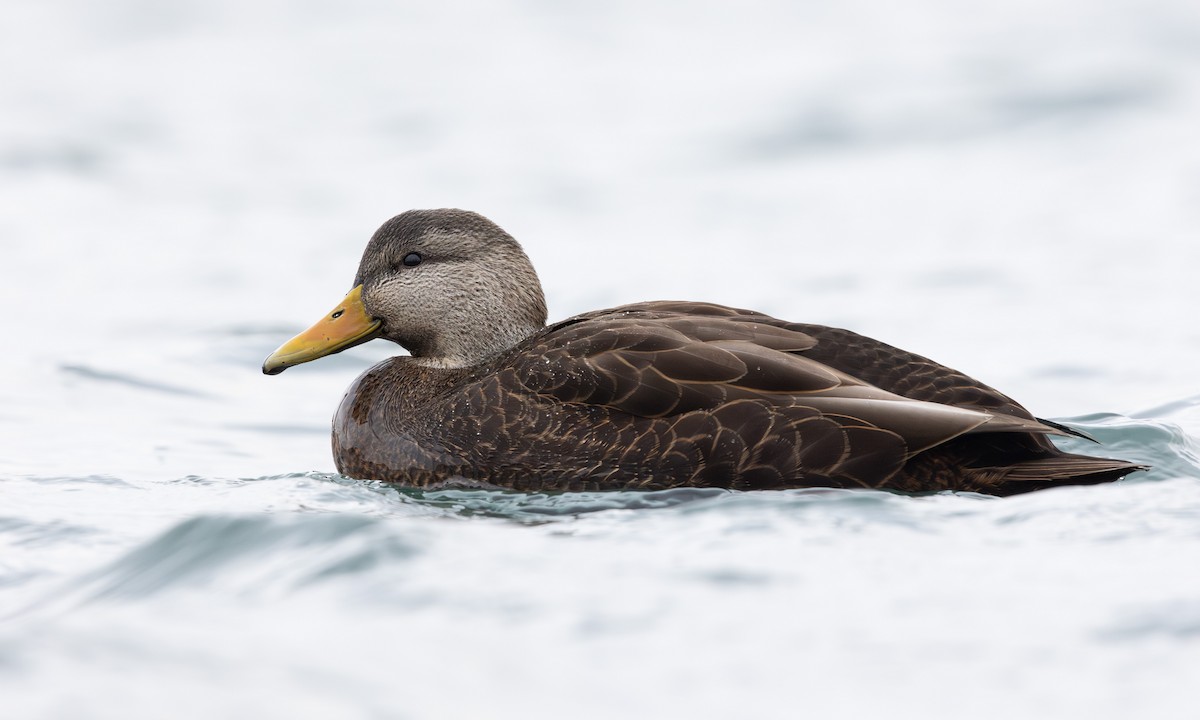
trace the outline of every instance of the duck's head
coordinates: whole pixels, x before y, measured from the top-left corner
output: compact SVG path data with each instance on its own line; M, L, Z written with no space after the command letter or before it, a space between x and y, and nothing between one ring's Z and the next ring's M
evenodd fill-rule
M360 262L353 289L328 315L269 355L263 366L264 374L277 374L289 367L341 351L379 337L401 344L422 364L439 367L471 366L507 349L544 327L547 311L540 281L520 245L498 226L477 213L459 210L410 210L387 221L371 238Z

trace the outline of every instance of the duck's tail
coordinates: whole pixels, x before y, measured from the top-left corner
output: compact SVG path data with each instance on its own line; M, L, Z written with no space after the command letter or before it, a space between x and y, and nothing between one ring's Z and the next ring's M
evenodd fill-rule
M1150 466L1121 460L1065 453L1059 455L1028 460L1001 467L974 469L988 474L995 473L995 484L990 491L997 495L1011 495L1061 485L1086 485L1103 483L1119 479L1135 471L1148 470Z

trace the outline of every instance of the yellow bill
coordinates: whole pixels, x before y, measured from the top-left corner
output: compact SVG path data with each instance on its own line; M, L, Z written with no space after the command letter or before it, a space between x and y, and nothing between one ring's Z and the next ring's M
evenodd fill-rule
M362 286L358 285L349 292L337 307L311 327L285 343L267 358L263 365L263 373L270 375L279 374L289 367L333 354L378 337L380 322L369 315L361 302Z

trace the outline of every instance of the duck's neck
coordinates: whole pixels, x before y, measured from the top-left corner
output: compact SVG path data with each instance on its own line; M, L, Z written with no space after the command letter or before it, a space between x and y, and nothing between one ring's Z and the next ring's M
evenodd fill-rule
M468 331L465 327L460 333L445 329L425 341L399 341L413 356L412 362L423 367L442 369L453 369L478 366L506 352L543 329L545 325L529 323L524 325L510 324L487 326L477 325Z
M514 288L511 293L484 293L462 300L444 303L436 317L409 323L400 337L390 337L410 351L415 362L423 366L447 369L477 366L506 352L544 328L547 314L540 286L536 283Z

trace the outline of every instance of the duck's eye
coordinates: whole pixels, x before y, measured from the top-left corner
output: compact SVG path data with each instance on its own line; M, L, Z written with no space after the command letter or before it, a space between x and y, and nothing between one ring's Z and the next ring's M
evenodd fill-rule
M414 267L418 265L422 262L422 256L416 252L410 253L405 256L402 261L405 266L410 267Z

